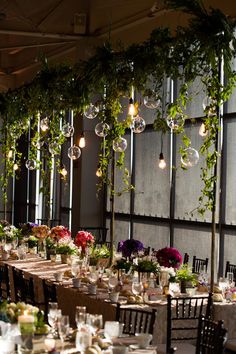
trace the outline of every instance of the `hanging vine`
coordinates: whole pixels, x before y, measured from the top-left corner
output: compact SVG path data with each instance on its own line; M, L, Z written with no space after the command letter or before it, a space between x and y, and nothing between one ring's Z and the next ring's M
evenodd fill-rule
M217 112L222 104L229 99L236 82L236 77L231 68L231 62L235 55L236 42L234 36L235 21L225 15L218 9L206 8L201 0L166 0L165 5L170 9L181 11L189 15L189 22L187 27L178 27L173 35L168 28L158 28L154 30L148 40L140 44L134 44L127 48L118 47L115 51L108 42L97 49L96 54L87 61L80 61L73 66L61 65L51 67L44 61L42 69L31 83L20 88L0 95L0 110L3 121L1 132L1 141L3 160L5 167L5 176L1 177L2 189L7 190L7 180L14 175L14 163L22 164L22 157L18 150L19 141L31 130L31 140L28 159L36 159L39 142L45 142L40 148L41 156L48 156L48 148L54 144L55 151L52 155L57 155L65 139L62 135L60 121L65 121L62 112L72 109L78 114L82 114L95 95L100 95L99 106L99 121L107 124L106 136L103 140L99 157L99 169L101 176L100 188L103 183L110 184L108 169L112 156L113 143L115 139L122 137L129 130L132 117L128 116L123 120L119 119L122 108L119 100L123 97L127 97L127 106L130 95L131 87L145 95L154 94L163 102L156 110L156 118L154 122L154 129L164 132L168 130L167 121L163 116L163 109L169 119L182 121L175 133L184 132L184 122L188 117L186 113L186 104L193 99L189 92L189 87L196 78L200 78L205 86L207 94L212 103L206 107L204 121L208 133L203 142L200 152L205 156L206 166L202 168L201 176L204 186L199 201L198 211L203 214L206 209L211 209L215 202L213 198L212 187L215 178L212 173L218 157L218 153L214 148L219 126ZM166 78L180 83L177 99L173 102L164 102L161 98L161 89ZM124 189L115 192L119 194L131 188L129 172L124 163L124 152L118 152L115 165L123 170ZM45 135L37 133L38 111L42 115L48 115L50 122L50 128ZM218 61L220 57L224 62L224 70L227 74L227 84L222 87L218 75ZM184 160L187 148L191 145L191 140L184 133L181 145L180 152ZM57 157L57 169L61 169L60 158ZM152 77L153 86L152 90L147 86ZM41 169L44 176L41 163L37 160L37 168ZM50 171L52 162L51 157L47 162ZM9 150L13 150L13 158L9 156ZM107 89L104 99L104 85Z

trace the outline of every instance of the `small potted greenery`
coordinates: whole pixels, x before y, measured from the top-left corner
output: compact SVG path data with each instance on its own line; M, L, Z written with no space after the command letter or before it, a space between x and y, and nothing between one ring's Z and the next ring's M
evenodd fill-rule
M134 270L138 272L140 280L141 278L141 274L146 273L148 277L151 273L156 274L159 272L160 268L159 264L158 263L153 261L154 260L144 259L139 259L137 264L135 265L134 266Z
M78 251L78 250L73 241L70 237L65 237L61 239L58 242L56 249L56 253L61 255L61 259L62 263L68 263L68 257L69 259L71 255L76 255Z
M29 250L30 253L37 253L38 239L38 238L32 235L30 236L29 237L27 241Z
M176 272L176 280L179 281L180 285L180 289L181 293L186 293L186 288L195 286L197 283L197 275L193 273L192 274L192 270L187 264L183 264Z
M100 266L107 267L109 263L110 251L106 245L101 245L103 246L99 247L96 245L92 248L90 255L90 265L96 265Z

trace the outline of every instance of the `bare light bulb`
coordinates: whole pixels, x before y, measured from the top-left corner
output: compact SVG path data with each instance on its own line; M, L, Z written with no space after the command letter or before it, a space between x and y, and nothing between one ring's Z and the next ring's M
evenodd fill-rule
M84 133L82 133L79 140L79 146L80 148L84 148L86 145L86 143Z
M14 171L18 170L19 168L18 164L16 163L14 163L13 168Z
M9 150L7 156L9 159L13 157L13 150Z
M98 168L96 172L96 176L99 177L103 176L102 175L102 172L100 168Z
M205 137L208 133L207 128L206 130L206 125L203 123L202 123L199 129L199 135L203 137Z
M68 172L65 167L63 167L60 172L60 174L64 177L66 177L68 173Z
M136 112L136 107L135 109L133 98L130 98L129 101L128 111L128 115L133 116L134 116Z
M166 165L166 162L165 162L163 153L161 152L159 156L159 164L158 164L160 169L165 169Z

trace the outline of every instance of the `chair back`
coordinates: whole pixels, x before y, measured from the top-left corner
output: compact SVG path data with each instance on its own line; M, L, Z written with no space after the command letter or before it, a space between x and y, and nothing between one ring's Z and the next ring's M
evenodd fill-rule
M236 265L232 264L231 265L229 261L227 261L226 264L225 273L225 277L227 277L227 273L229 272L233 273L234 281L236 281Z
M173 345L174 342L189 342L192 344L196 344L198 332L199 318L204 314L207 318L211 316L212 302L212 295L211 293L207 296L201 296L173 297L169 294L167 297L167 353L170 353L174 346Z
M210 319L203 316L201 316L199 320L198 334L196 350L196 354L203 354L201 353L210 354L221 354L223 353L224 345L226 341L227 330L223 327L223 321L221 321L215 322Z
M128 307L117 304L116 315L116 321L123 324L123 334L133 335L136 333L148 333L153 334L154 325L156 316L156 310L154 309L149 309L147 310Z
M204 271L207 272L208 264L208 260L210 259L206 258L204 259L198 258L195 256L193 256L192 272L195 273L200 273L202 268L204 268Z
M35 299L33 278L32 277L28 278L25 278L22 270L16 269L14 266L13 271L14 288L15 292L15 301L22 301L28 303L32 305L36 305Z
M9 281L8 266L5 264L1 264L0 267L0 295L1 299L10 299L10 286Z
M56 286L55 284L44 279L43 282L44 300L45 310L45 314L49 313L48 312L49 304L49 302L57 302L57 295Z
M183 259L183 264L188 264L189 262L189 254L187 253L185 253Z

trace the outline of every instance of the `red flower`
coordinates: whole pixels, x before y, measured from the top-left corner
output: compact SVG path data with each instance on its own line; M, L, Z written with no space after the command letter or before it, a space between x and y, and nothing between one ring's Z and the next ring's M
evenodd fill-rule
M161 249L156 252L156 255L158 262L161 266L168 267L179 268L179 267L182 262L182 257L178 250L176 248L170 247L166 247L162 249Z
M50 237L51 237L57 240L58 241L62 238L67 237L71 237L71 233L65 226L59 225L60 226L56 226L51 229L50 233Z
M94 236L90 233L86 231L79 231L75 237L75 238L74 242L77 247L81 247L83 251L84 251L87 246L93 244L94 242Z

